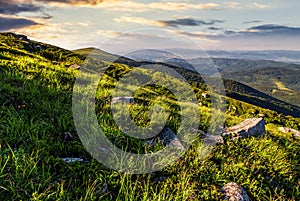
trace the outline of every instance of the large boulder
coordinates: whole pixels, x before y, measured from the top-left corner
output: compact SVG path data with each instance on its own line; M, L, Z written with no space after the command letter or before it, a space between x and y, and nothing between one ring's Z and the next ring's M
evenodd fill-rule
M224 193L225 197L224 199L226 200L233 201L250 201L250 199L247 193L244 189L244 188L237 184L238 183L231 182L229 183L228 183L223 187L221 188L221 192Z
M260 136L266 134L265 125L266 124L263 118L250 118L248 119L247 119L241 123L232 127L226 128L222 134L222 137L226 139L230 138L230 139L234 140L235 139L248 137L255 136Z

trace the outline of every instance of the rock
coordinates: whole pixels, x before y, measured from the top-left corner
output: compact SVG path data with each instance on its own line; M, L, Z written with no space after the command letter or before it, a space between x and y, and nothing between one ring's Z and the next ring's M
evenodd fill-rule
M84 160L80 158L61 158L64 162L68 163L77 162L84 162Z
M206 143L210 143L212 144L217 143L224 144L224 139L221 137L223 136L211 134L207 134L206 139Z
M197 135L201 138L206 138L208 134L201 130L197 129L192 129L193 131L197 133Z
M265 128L265 122L263 118L249 118L251 119L247 119L241 123L232 127L228 128L226 128L222 134L223 138L229 138L233 140L240 138L242 138L254 136L260 136L265 134L266 133Z
M78 70L82 67L77 64L74 64L70 66L69 69L73 69Z
M160 140L164 143L162 144L167 145L180 149L184 149L183 145L182 144L175 134L172 130L168 128L164 128L159 137L160 137Z
M266 176L265 179L266 182L270 183L270 185L278 189L279 190L281 190L281 187L278 182L271 178L272 177Z
M38 45L35 45L34 48L35 50L39 51L43 50L42 46Z
M221 192L225 194L225 200L234 201L250 201L250 199L243 187L242 187L236 183L232 182L229 183L228 183L223 187L221 188Z
M111 103L112 104L120 103L125 104L133 104L134 102L134 98L129 96L126 96L122 97L113 97Z
M168 128L164 128L161 132L160 134L159 134L155 137L151 139L144 140L144 144L145 143L151 146L155 146L158 142L159 139L165 146L169 145L169 146L177 148L181 150L181 149L185 149L184 148L182 144L175 134L172 130Z
M17 35L19 40L20 40L28 42L30 41L27 36L23 35Z
M217 133L219 134L215 134L205 133L204 131L197 129L193 129L197 134L200 138L205 139L205 138L209 141L217 143L221 143L223 144L224 142L223 138L219 135L223 132L223 128L222 127L218 127L216 133Z
M293 135L294 136L300 138L300 131L290 128L286 127L279 127L279 131L285 133L292 133Z
M151 179L152 182L156 184L160 182L161 182L165 181L168 177L169 176L160 175L162 176L153 177L155 178Z

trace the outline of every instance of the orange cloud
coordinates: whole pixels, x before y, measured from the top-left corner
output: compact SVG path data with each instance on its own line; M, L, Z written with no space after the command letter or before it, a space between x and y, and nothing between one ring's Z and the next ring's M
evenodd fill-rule
M139 17L127 16L123 16L119 18L116 18L113 20L119 23L122 22L127 22L139 24L151 26L165 26L165 24L164 23L153 20L149 20L144 18Z
M143 12L148 10L152 10L173 11L182 11L190 9L207 10L220 9L220 5L218 4L213 3L199 4L186 3L174 2L163 2L145 3L133 1L115 1L111 2L107 1L104 1L104 2L98 5L97 7L109 10L118 11L139 12Z

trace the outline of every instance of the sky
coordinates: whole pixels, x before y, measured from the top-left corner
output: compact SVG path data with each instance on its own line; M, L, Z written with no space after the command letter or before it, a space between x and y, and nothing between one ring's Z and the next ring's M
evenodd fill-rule
M134 47L147 49L156 46L161 49L168 48L200 48L206 50L300 50L300 0L264 0L244 0L220 1L198 0L183 0L179 1L171 0L51 0L0 0L0 32L13 32L26 35L31 39L59 46L68 49L75 49L87 47L93 47L113 51ZM185 40L192 41L195 47Z

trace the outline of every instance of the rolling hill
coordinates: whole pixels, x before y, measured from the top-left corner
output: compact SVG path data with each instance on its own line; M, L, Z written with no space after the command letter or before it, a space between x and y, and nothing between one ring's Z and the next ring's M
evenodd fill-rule
M300 108L297 101L300 100L300 93L295 92L300 89L297 80L300 80L300 66L294 64L290 64L272 61L258 61L248 60L230 59L214 58L212 59L224 79L224 84L227 96L257 106L272 110L285 115L290 115L296 117L300 117ZM129 64L136 67L147 64L158 63L175 69L183 75L188 80L196 82L204 82L202 77L195 73L194 66L199 66L203 63L203 59L200 58L186 61L180 58L176 58L176 55L168 52L156 50L144 50L132 55L127 55L133 59L131 59L115 55L93 48L74 50L74 52L87 56L91 53L105 61L114 61L117 63ZM275 93L276 87L276 81L270 82L270 76L274 80L282 80L284 84L294 90L278 89ZM209 73L209 68L204 70ZM285 93L285 92L289 93L288 98ZM269 93L272 89L274 90L270 93ZM250 84L248 86L244 84ZM262 89L260 91L256 89ZM282 98L280 100L276 98Z

